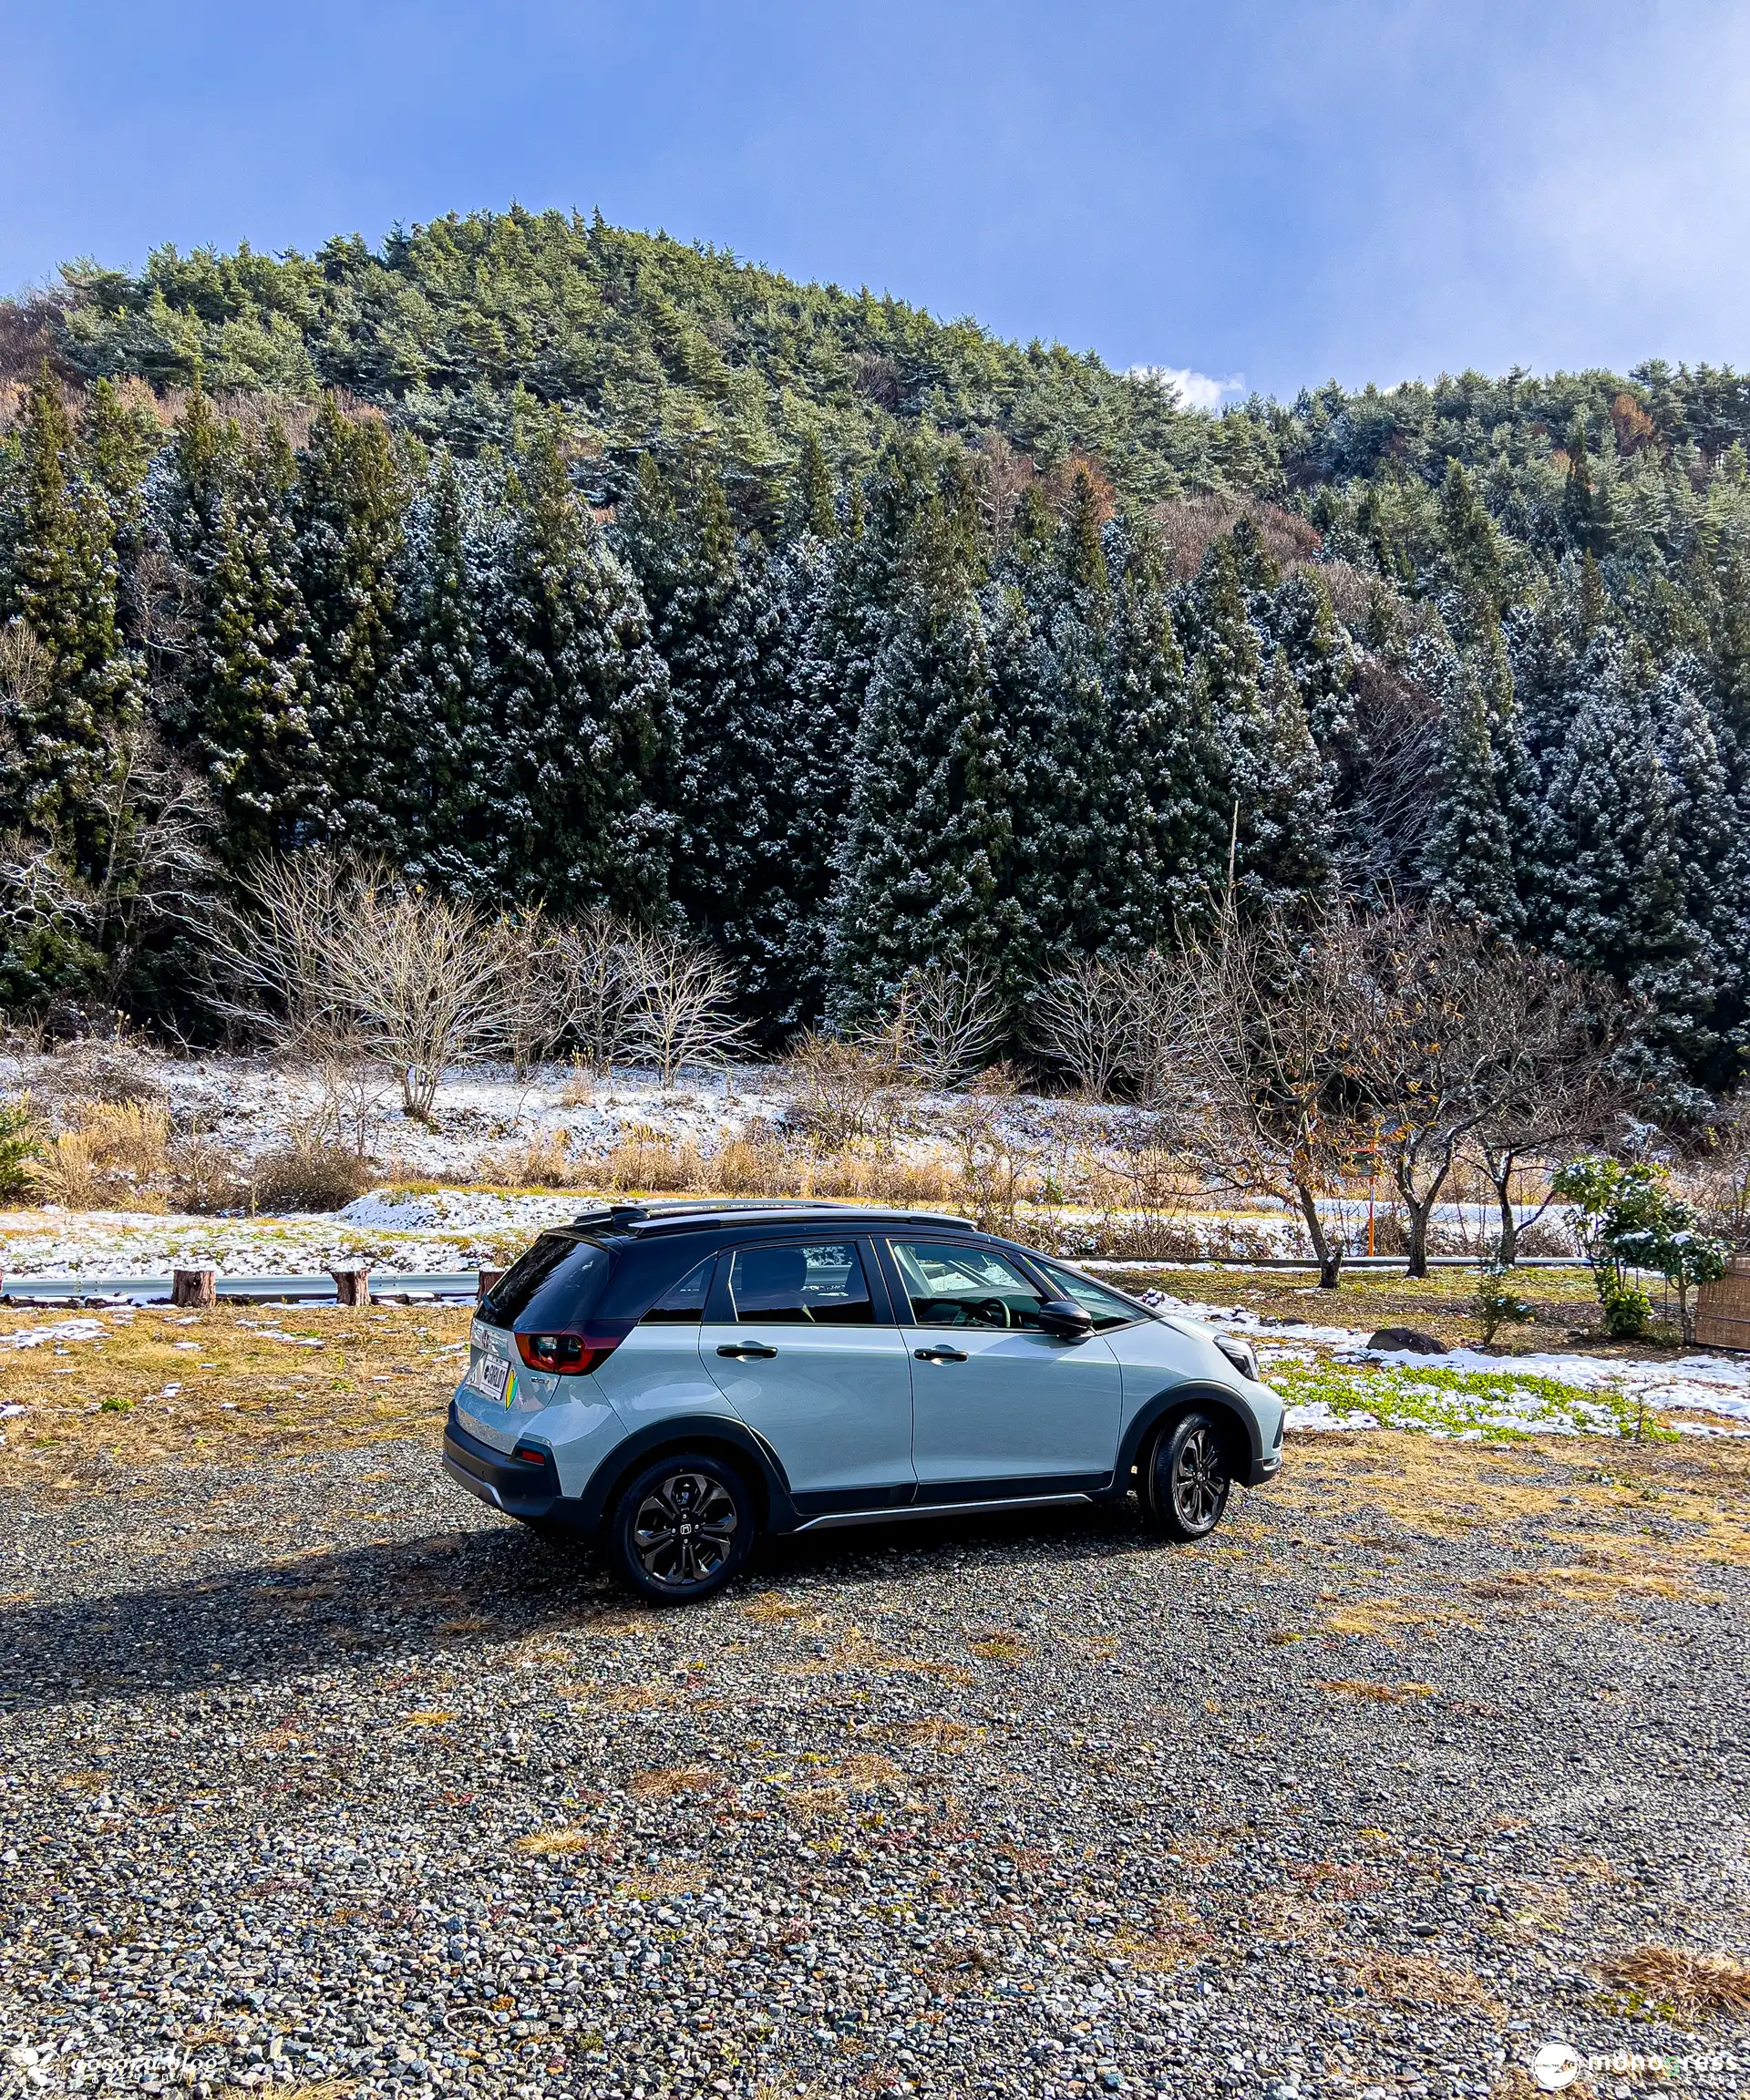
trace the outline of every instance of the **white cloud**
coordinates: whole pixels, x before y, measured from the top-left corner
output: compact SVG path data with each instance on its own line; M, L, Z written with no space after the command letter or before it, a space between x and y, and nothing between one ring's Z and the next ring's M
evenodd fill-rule
M1139 384L1152 385L1174 395L1180 407L1213 415L1224 396L1240 392L1243 384L1240 378L1220 379L1186 368L1138 364L1128 368L1126 376Z

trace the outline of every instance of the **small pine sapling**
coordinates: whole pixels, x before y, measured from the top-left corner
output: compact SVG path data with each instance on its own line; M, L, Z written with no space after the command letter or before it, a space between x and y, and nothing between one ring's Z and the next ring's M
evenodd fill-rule
M0 1101L0 1199L26 1195L33 1187L31 1166L41 1158L42 1144L31 1112L29 1096L23 1093L11 1101Z
M1486 1255L1479 1263L1478 1277L1473 1297L1473 1307L1482 1329L1483 1345L1492 1344L1501 1325L1527 1323L1535 1318L1534 1307L1513 1288L1514 1270L1503 1261L1498 1251Z

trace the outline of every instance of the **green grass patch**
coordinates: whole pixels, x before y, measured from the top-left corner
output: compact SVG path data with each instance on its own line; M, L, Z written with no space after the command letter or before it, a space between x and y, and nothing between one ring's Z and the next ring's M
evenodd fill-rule
M1504 1442L1548 1434L1634 1436L1642 1421L1640 1403L1611 1384L1585 1388L1539 1374L1462 1370L1437 1364L1417 1366L1326 1364L1282 1364L1267 1374L1290 1405L1323 1405L1339 1422L1356 1424L1367 1416L1381 1426ZM1646 1436L1673 1437L1649 1412L1642 1432Z

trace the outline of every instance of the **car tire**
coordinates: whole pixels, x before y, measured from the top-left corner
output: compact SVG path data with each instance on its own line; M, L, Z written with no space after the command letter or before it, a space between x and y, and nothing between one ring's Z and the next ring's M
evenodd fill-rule
M734 1465L709 1453L682 1452L654 1461L633 1475L614 1502L603 1532L604 1557L612 1571L627 1587L652 1603L694 1603L721 1590L742 1569L751 1550L756 1529L756 1507L745 1478Z
M1141 1478L1143 1508L1152 1528L1162 1536L1182 1543L1199 1539L1214 1529L1225 1510L1231 1486L1230 1466L1220 1428L1208 1414L1192 1409L1169 1423L1156 1440Z

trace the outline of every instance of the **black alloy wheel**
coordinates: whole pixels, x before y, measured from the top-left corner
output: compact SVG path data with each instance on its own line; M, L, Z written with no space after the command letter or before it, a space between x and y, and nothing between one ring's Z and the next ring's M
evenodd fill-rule
M755 1514L746 1482L733 1466L711 1455L693 1453L668 1457L647 1467L629 1482L616 1504L604 1539L611 1565L623 1581L651 1601L694 1602L723 1587L746 1561L753 1541Z
M1204 1538L1214 1529L1224 1512L1231 1487L1230 1464L1220 1432L1208 1415L1191 1411L1170 1424L1157 1441L1145 1480L1144 1506L1156 1529L1167 1537L1185 1543Z

